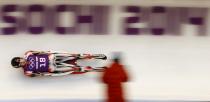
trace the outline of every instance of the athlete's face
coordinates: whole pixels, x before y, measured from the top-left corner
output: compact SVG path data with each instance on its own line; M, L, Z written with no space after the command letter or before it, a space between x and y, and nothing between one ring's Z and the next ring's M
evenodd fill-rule
M23 59L18 59L20 66L22 66L22 67L26 65L26 60L22 58Z

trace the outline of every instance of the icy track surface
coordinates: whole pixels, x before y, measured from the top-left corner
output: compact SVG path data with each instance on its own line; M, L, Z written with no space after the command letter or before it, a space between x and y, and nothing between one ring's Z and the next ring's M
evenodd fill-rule
M144 99L177 100L209 100L210 90L210 36L201 37L195 36L186 28L186 35L178 36L155 36L149 35L127 36L118 34L104 35L61 35L50 33L39 35L21 34L6 36L0 35L0 47L1 51L0 68L1 72L0 77L0 88L1 92L0 97L2 99L39 99L37 98L47 99L105 99L104 86L100 81L100 73L89 73L81 75L72 75L61 77L43 77L31 78L24 76L21 69L15 69L11 67L10 62L11 58L15 56L22 56L26 50L39 50L66 51L74 53L102 53L107 54L109 59L112 51L121 51L123 54L123 61L126 66L131 78L130 82L126 84L126 98L134 100ZM109 61L105 63L109 64Z

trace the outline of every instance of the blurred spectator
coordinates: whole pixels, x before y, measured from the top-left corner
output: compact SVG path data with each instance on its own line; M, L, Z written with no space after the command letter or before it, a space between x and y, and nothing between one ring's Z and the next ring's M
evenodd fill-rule
M115 54L114 57L113 61L110 67L103 73L102 80L106 85L107 89L106 90L107 98L106 102L125 102L123 91L122 81L123 82L127 82L128 80L128 76L125 70L124 71L124 66L122 65L120 61L121 61L121 57L119 53L117 54Z

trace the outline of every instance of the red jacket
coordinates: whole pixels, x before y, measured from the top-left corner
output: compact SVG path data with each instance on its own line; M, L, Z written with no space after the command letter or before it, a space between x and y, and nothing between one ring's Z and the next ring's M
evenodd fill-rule
M102 77L102 81L106 84L107 84L107 90L108 96L107 96L108 98L107 102L125 102L123 94L123 91L122 82L124 82L128 81L128 76L125 70L124 71L124 66L119 64L119 63L114 62L104 73Z

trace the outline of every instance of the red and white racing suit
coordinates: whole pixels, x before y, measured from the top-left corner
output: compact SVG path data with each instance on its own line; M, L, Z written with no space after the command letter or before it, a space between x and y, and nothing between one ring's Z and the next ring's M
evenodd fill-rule
M38 75L55 76L62 76L64 75L82 72L83 73L87 71L92 70L92 68L90 67L83 67L77 66L77 62L76 64L77 59L76 55L79 55L77 54L62 53L50 52L51 51L45 52L33 51L29 51L25 53L24 57L27 61L31 62L24 67L24 71L25 75L31 76L34 75ZM66 57L64 58L59 59L61 60L56 60L60 58L58 57ZM65 61L70 61L67 63L65 63ZM32 65L36 66L34 67Z

